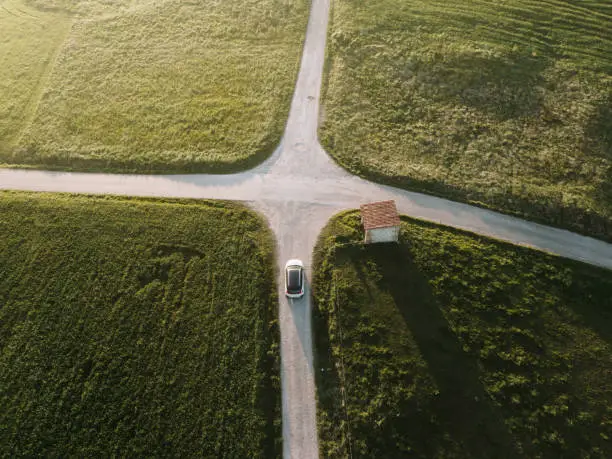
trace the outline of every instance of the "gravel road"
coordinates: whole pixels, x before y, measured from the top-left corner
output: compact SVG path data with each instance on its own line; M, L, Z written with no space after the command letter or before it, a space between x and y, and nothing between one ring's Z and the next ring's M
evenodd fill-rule
M317 123L330 0L313 0L301 65L285 133L280 146L268 160L250 171L228 175L131 175L68 173L26 170L0 169L0 189L169 197L206 198L244 201L265 215L276 236L279 273L278 283L280 304L283 452L285 458L305 459L318 457L318 448L311 323L311 306L309 290L301 300L289 300L284 296L282 275L285 261L290 258L301 258L306 266L307 278L311 278L311 255L317 235L330 217L338 211L358 207L361 203L394 198L400 213L433 221L543 250L596 265L612 269L612 244L475 207L434 197L371 183L349 174L334 163L323 150L317 140Z

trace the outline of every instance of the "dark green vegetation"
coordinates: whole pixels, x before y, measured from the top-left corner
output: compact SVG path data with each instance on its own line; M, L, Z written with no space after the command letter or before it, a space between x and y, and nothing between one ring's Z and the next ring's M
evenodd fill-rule
M401 244L363 245L356 211L338 215L325 230L317 246L314 279L316 344L321 451L324 457L403 458L612 458L612 272L452 229L406 218L402 219Z
M326 99L321 132L322 143L342 166L368 178L406 188L466 201L599 237L612 241L612 3L604 0L454 0L339 0L334 3L329 52Z
M0 193L0 457L279 457L281 448L277 308L271 236L261 220L242 206L220 202L166 201L20 193Z
M147 173L164 172L227 172L251 167L269 155L279 142L286 120L299 63L309 6L308 0L206 0L194 2L177 0L24 0L0 0L0 19L0 143L0 163L41 168Z

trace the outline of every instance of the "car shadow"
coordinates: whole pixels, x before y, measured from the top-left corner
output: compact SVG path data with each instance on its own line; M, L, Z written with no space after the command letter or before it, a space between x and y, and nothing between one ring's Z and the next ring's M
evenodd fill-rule
M304 295L300 298L290 298L283 294L288 306L291 317L296 329L300 344L301 349L307 364L309 372L313 373L312 330L312 317L311 290L307 276L304 273Z

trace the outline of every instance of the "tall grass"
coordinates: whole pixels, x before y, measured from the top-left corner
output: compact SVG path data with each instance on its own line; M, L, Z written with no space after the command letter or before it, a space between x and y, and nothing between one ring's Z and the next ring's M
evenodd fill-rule
M437 225L403 218L399 244L364 245L357 212L336 215L317 243L314 281L317 389L319 404L319 427L323 457L446 458L606 458L612 456L612 355L612 272Z
M612 240L612 11L609 2L550 0L471 1L372 0L368 2L341 0L335 2L330 40L326 98L321 131L322 142L339 163L357 173L387 183L471 202Z
M280 389L272 242L264 222L242 206L218 202L166 201L0 192L0 457L280 457Z
M34 1L29 4L45 7L37 13L43 16L58 11L73 15L74 23L42 92L35 115L29 124L21 125L21 140L12 150L1 157L6 163L52 168L133 172L171 172L188 171L225 172L250 166L264 159L279 142L286 119L298 66L308 10L307 0L223 1L184 2L176 0L103 2L91 0L79 2L58 0L50 4ZM21 89L14 80L9 82L7 97Z

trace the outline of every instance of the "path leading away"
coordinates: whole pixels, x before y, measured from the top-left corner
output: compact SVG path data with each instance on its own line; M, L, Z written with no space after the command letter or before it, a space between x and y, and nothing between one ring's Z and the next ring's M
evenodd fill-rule
M330 217L338 211L358 207L361 203L394 198L400 213L460 228L612 269L612 244L460 203L371 183L349 174L334 163L323 150L317 140L317 124L330 0L313 0L301 65L286 129L280 146L268 160L250 171L228 175L125 175L70 173L0 169L0 189L169 197L222 199L244 201L265 215L277 239L279 310L281 337L281 359L283 454L285 458L307 459L318 457L318 449L311 321L310 290L301 300L287 300L283 291L283 266L288 258L301 258L307 267L307 279L311 277L311 256L317 235Z

